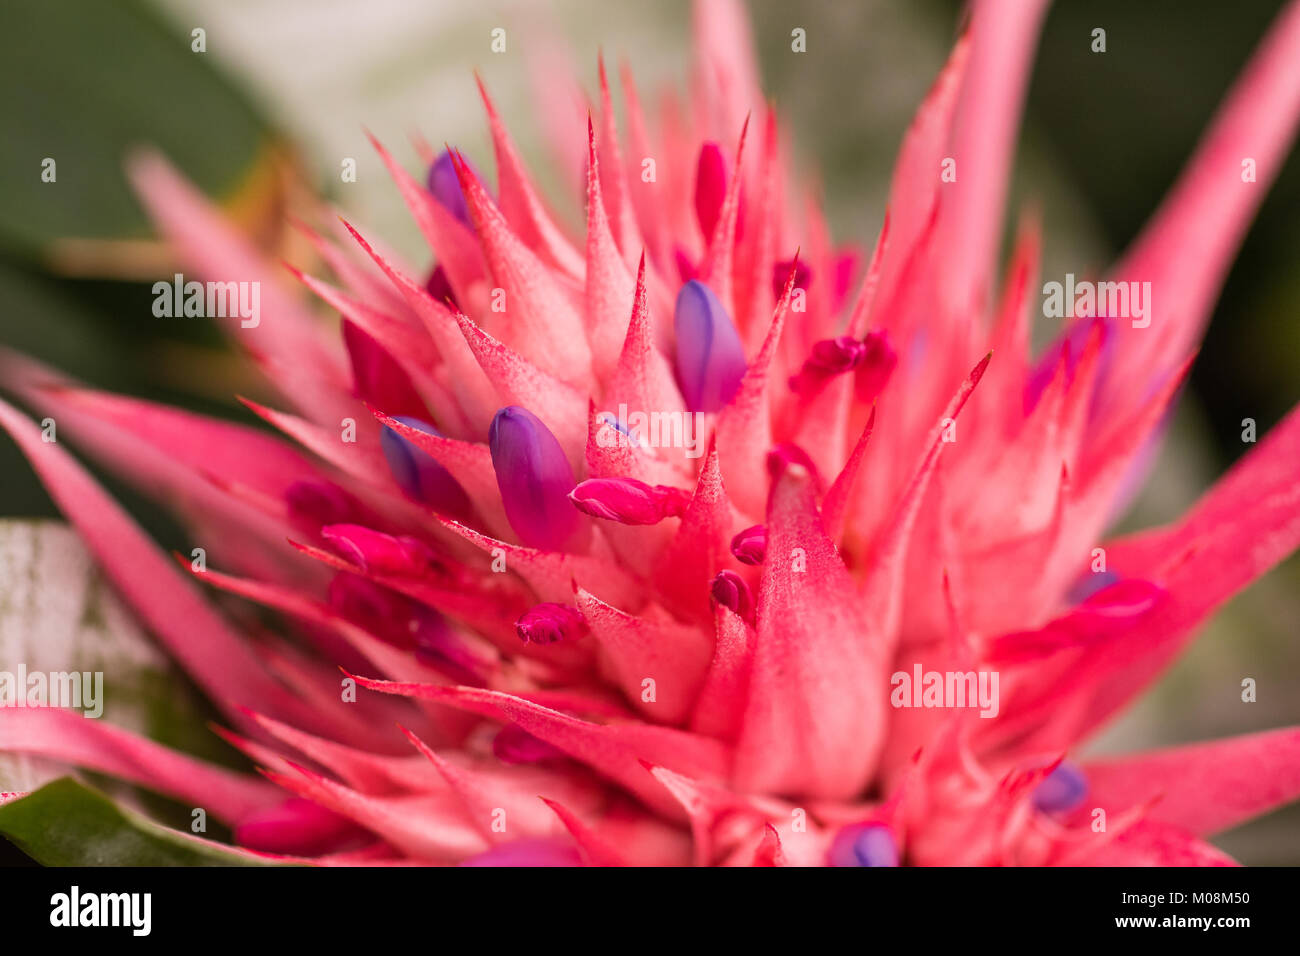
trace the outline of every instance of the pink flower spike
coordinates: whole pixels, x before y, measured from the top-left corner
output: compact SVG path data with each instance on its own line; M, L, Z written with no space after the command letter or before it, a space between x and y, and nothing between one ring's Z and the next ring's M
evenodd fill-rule
M546 645L579 638L587 632L587 625L581 613L573 606L558 603L548 602L536 605L524 613L515 623L516 633L522 641L529 644Z
M653 486L633 478L618 477L588 479L575 486L568 497L578 509L588 515L629 525L654 525L668 517L681 517L690 503L690 494L675 487L660 485Z
M804 174L789 127L760 89L741 0L696 0L698 51L687 101L667 91L647 116L625 71L620 119L602 62L594 117L583 124L580 90L541 52L536 112L587 168L585 201L551 213L481 84L496 161L496 200L458 152L422 148L416 177L371 137L436 265L417 275L339 217L336 242L304 231L338 286L284 266L344 324L328 327L233 224L158 156L135 154L128 171L174 262L200 282L260 286L261 314L225 324L294 413L244 403L284 436L91 389L0 347L0 384L33 412L32 420L0 400L0 420L143 625L239 732L220 730L267 778L216 768L63 706L0 707L0 760L20 753L124 780L207 811L234 829L233 859L264 863L267 851L322 865L1231 865L1205 838L1300 798L1300 726L1071 764L1108 720L1167 669L1217 608L1300 547L1300 407L1291 412L1178 521L1108 538L1170 415L1222 279L1270 180L1294 171L1285 158L1300 118L1300 0L1289 0L1152 227L1117 267L1097 263L1092 307L1066 292L1073 316L1044 351L1040 226L1031 214L999 269L1012 151L1045 0L979 0L903 139L874 251L831 226L816 173ZM228 571L161 552L65 448L69 446L142 490ZM276 612L264 621L206 600L208 587ZM336 668L366 694L340 708ZM381 425L345 440L360 411ZM761 119L761 144L745 151L749 119ZM1094 807L1111 814L1105 833L1092 830ZM71 845L61 818L49 836Z
M761 565L766 555L767 541L767 529L765 525L759 524L745 529L738 533L731 539L730 548L733 555L741 562L748 565Z
M496 413L490 426L489 442L493 464L507 519L524 544L544 550L561 551L577 542L583 530L579 516L569 504L568 494L575 484L573 471L557 439L536 415L519 406L507 406Z

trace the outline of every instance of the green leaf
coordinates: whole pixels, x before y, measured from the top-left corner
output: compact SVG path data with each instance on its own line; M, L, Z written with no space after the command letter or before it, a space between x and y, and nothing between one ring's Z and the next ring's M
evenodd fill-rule
M39 863L49 866L212 866L282 865L239 853L179 831L168 829L137 813L118 806L101 793L65 776L26 796L0 806L0 833Z
M228 196L243 183L271 140L269 131L246 100L215 71L213 52L193 52L190 37L166 24L141 0L59 0L47 3L6 4L0 19L0 86L16 92L0 102L0 244L29 256L41 256L55 240L71 237L98 240L148 236L151 231L123 176L123 158L132 147L148 143L159 147L209 195ZM55 160L55 182L42 181L45 159Z

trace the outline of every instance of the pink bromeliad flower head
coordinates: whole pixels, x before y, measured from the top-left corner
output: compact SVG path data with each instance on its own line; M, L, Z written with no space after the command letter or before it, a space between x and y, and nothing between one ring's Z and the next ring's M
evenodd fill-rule
M114 728L51 709L0 712L0 746L109 773L204 807L231 825L242 852L322 863L828 865L1229 863L1205 838L1300 795L1300 728L1101 760L1080 757L1080 745L1174 660L1213 610L1300 544L1300 414L1292 413L1179 522L1117 539L1105 538L1179 392L1232 253L1287 149L1300 114L1300 3L1287 5L1153 222L1104 279L1146 290L1143 305L1097 294L1040 357L1029 350L1041 245L1034 223L1024 224L1005 270L997 262L1014 140L1044 0L981 1L901 143L884 224L866 262L831 239L818 202L788 167L781 119L763 103L738 4L709 0L696 6L697 62L690 98L647 114L630 75L621 76L623 132L604 67L589 117L569 117L570 87L542 87L569 182L584 178L585 232L575 237L552 217L487 93L482 94L495 153L495 188L455 150L423 152L427 171L414 175L374 142L431 250L434 265L417 274L363 230L322 215L310 238L333 278L293 275L344 321L341 337L157 154L136 155L129 171L143 201L190 271L212 280L261 282L261 322L231 329L288 409L246 404L281 435L81 387L17 355L3 358L6 385L86 452L174 504L215 565L193 573L161 553L72 457L8 404L0 417L128 603L224 714L232 740L266 776L220 769ZM212 587L280 612L284 632L253 639L215 609ZM1254 158L1259 182L1242 183L1241 157Z

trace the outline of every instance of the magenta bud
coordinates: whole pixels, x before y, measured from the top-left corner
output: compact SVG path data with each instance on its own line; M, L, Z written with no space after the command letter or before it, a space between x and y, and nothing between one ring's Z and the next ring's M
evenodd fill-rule
M683 396L690 411L717 412L730 401L739 387L747 367L743 346L732 320L714 293L702 282L692 280L683 286L677 297L674 316L676 335L676 371Z
M850 371L859 365L866 354L866 348L862 342L848 335L822 340L815 343L808 358L804 362L799 373L789 379L789 387L797 393L810 391L837 375Z
M896 366L898 357L885 331L868 333L863 342L864 351L857 368L855 384L855 392L858 399L865 403L873 402L885 388Z
M558 603L548 602L535 605L520 616L515 625L518 636L526 643L545 645L564 640L574 640L586 633L587 625L581 613L574 607Z
M706 245L711 241L717 225L727 190L727 164L720 146L715 142L704 142L697 161L694 201L697 217Z
M744 564L753 565L761 565L765 557L767 545L767 530L765 525L759 524L745 529L738 533L732 538L730 546L733 555Z
M380 343L353 322L345 319L342 324L343 338L353 372L354 392L357 397L390 415L424 415L426 407L404 369Z
M493 755L505 764L525 764L565 758L566 754L548 742L530 734L514 724L507 724L493 737Z
M269 853L313 856L328 852L363 835L364 831L351 820L307 799L292 796L283 802L251 812L236 824L233 835L236 844L252 850Z
M652 486L633 478L618 477L588 479L578 484L569 494L569 498L578 509L588 515L629 525L653 525L668 517L680 517L689 505L691 496L680 489L662 485Z
M711 584L711 595L716 602L732 611L747 621L752 622L754 607L752 593L744 578L732 570L724 569L717 574Z
M561 551L574 544L582 532L581 518L568 501L568 494L575 484L573 471L557 439L536 415L519 406L508 406L498 411L490 425L489 442L493 464L507 518L522 542L528 546L550 551Z
M444 149L431 166L428 175L428 189L437 201L449 212L467 226L472 227L468 206L460 183L454 160L450 153ZM471 172L481 180L471 168Z
M438 303L444 305L450 303L451 307L460 308L457 304L452 286L444 268L439 264L431 272L425 286L425 291Z
M350 495L337 485L324 480L304 479L292 483L286 489L284 495L290 521L297 527L308 529L313 535L324 525L344 523L354 519L357 515L357 505Z
M321 528L321 534L334 548L339 555L352 561L363 569L383 574L412 576L421 574L436 567L437 563L428 547L417 539L406 536L394 536L355 524L336 524Z
M381 448L395 481L409 497L449 516L460 519L468 516L472 509L468 496L462 487L440 463L390 426L384 425L380 434ZM394 416L395 420L418 431L435 436L441 435L433 426L417 418L409 416Z
M855 368L866 354L865 344L850 336L841 336L835 338L821 340L814 344L810 358L806 362L830 374L839 374Z
M807 294L812 278L812 270L804 261L791 259L775 262L772 271L772 284L773 296L778 302L782 297L792 269L795 274L793 289L803 289Z

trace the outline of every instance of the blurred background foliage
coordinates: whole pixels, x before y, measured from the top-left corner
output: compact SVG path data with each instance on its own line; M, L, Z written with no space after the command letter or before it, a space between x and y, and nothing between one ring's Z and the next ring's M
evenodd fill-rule
M125 185L121 159L138 144L156 144L271 252L292 250L283 215L309 190L322 192L419 264L429 258L362 131L370 128L412 166L411 131L458 145L487 170L491 153L470 71L479 69L533 166L546 163L521 49L541 34L563 37L591 90L598 51L630 62L645 92L659 83L679 83L688 60L689 6L686 2L636 3L367 0L15 0L0 11L0 69L7 94L0 105L0 344L24 350L88 382L248 421L230 395L257 392L210 323L154 318L150 284L174 271ZM1046 276L1100 271L1131 240L1171 184L1215 108L1281 4L1275 0L1087 0L1059 0L1048 15L1028 97L1009 220L1028 207L1042 211ZM957 0L755 0L750 4L765 87L793 127L797 163L822 181L837 238L869 245L878 229L896 146L913 110L945 57L963 13ZM1262 435L1300 396L1300 151L1283 170L1235 262L1155 474L1124 524L1133 528L1174 518L1244 451L1240 420L1254 417ZM1300 561L1293 558L1230 604L1154 692L1106 734L1099 746L1139 746L1204 738L1300 721ZM1254 863L1300 863L1300 811L1284 811L1219 840L1228 851ZM57 514L11 443L0 443L0 515ZM156 508L109 480L137 516L168 547L185 539ZM579 198L544 175L551 197L576 220ZM507 55L489 54L488 31L503 24L511 31ZM337 171L344 156L357 159L358 182L341 185ZM1259 703L1240 703L1240 680L1259 680ZM42 158L57 159L57 186L39 181ZM790 53L790 30L807 30L808 53ZM1089 50L1094 27L1107 30L1107 53ZM205 30L207 53L190 49L195 28ZM1056 331L1040 319L1040 342Z

